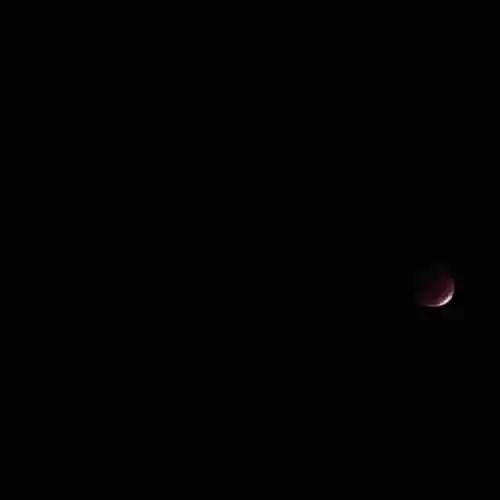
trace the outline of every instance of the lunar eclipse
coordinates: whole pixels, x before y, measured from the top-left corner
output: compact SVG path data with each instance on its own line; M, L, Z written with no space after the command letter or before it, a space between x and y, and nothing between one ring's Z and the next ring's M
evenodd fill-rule
M439 268L434 268L420 273L417 277L416 284L416 292L415 296L416 302L419 306L435 308L443 306L449 303L452 299L455 292L455 283L453 278L449 272L445 269Z

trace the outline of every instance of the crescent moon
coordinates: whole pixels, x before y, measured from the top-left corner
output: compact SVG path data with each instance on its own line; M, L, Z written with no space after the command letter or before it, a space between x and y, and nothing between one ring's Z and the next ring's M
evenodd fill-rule
M441 307L449 303L453 297L455 290L455 284L453 278L447 274L441 274L441 276L427 281L418 294L417 301L422 306L435 308L437 307Z
M428 307L440 307L445 305L450 302L453 297L455 288L454 283L452 280L449 281L447 292L446 290L446 295L436 302L434 303L430 303L424 304Z

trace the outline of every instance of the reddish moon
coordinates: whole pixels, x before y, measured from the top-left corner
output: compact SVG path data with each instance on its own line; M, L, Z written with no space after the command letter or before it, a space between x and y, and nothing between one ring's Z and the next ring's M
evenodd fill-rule
M455 290L455 283L452 277L445 271L441 271L437 273L433 272L425 276L420 278L420 282L418 287L416 299L418 304L425 307L440 307L445 305L450 302L453 297Z

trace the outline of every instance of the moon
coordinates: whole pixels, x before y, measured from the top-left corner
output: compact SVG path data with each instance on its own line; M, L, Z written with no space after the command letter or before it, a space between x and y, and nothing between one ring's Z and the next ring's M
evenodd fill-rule
M436 273L436 271L425 273L420 277L418 286L416 299L418 304L425 307L440 307L449 303L452 299L455 292L455 283L453 278L445 271L441 270Z

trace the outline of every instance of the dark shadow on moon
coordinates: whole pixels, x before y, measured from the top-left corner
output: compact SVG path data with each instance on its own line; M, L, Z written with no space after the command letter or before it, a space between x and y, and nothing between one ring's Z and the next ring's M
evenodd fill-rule
M415 275L414 286L414 299L416 304L421 307L432 308L439 308L447 305L452 301L455 291L455 282L451 273L447 267L439 264L424 267L418 270Z

